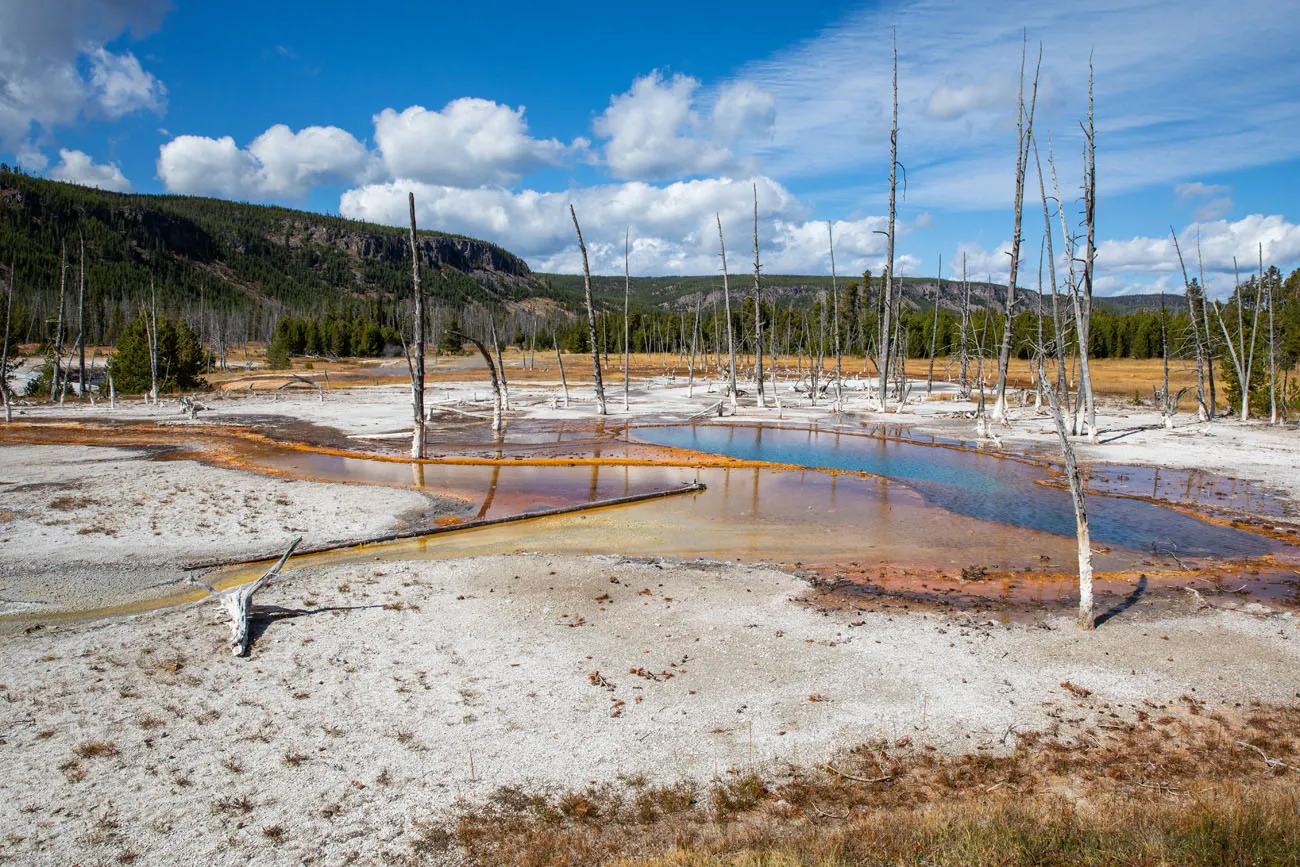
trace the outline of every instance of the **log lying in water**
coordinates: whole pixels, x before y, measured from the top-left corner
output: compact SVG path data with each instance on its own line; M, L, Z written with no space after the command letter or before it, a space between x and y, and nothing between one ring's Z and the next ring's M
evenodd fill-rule
M537 511L434 527L408 530L376 536L342 541L301 549L296 553L303 555L322 553L374 544L418 538L491 526L543 518L647 501L685 494L703 492L707 485L697 481L674 488ZM181 570L188 572L254 564L270 560L273 555L226 561L210 561L184 565Z

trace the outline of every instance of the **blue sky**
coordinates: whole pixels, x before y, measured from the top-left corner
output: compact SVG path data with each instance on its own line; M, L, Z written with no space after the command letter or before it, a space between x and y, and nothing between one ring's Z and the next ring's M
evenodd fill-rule
M407 191L416 192L421 226L488 238L522 255L538 270L574 272L580 266L566 208L576 205L597 272L622 273L623 234L630 231L635 274L700 274L717 272L715 213L721 215L735 271L748 268L754 190L757 186L764 268L773 273L827 273L827 221L832 222L840 272L881 271L887 198L891 27L898 29L901 158L909 182L899 207L898 271L908 274L959 276L963 254L971 277L1005 279L1012 222L1016 90L1022 33L1028 33L1031 69L1040 43L1043 56L1036 130L1044 162L1050 135L1070 229L1076 228L1089 55L1097 71L1099 291L1106 294L1180 286L1168 230L1172 224L1192 257L1199 246L1212 290L1229 291L1234 255L1249 269L1262 243L1266 260L1287 270L1300 264L1300 51L1300 9L1270 0L1162 3L1099 0L1083 8L1016 0L987 5L929 0L882 3L657 3L653 10L600 6L556 11L555 4L483 2L473 4L207 3L155 0L0 0L0 155L34 173L113 189L185 193L275 203L393 224L405 221ZM1020 283L1035 286L1044 226L1036 177L1030 172ZM1061 228L1053 216L1058 263L1065 272Z

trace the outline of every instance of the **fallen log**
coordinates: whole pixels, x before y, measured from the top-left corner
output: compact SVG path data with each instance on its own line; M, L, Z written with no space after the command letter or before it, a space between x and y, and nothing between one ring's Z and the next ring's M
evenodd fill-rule
M299 555L315 554L370 545L425 537L491 526L544 518L659 499L706 490L706 484L696 481L676 488L631 495L586 503L446 525L402 531L370 537L348 540L305 548L299 551ZM209 570L267 562L274 554L236 560L203 562L184 565L180 569L187 572Z
M224 591L219 592L210 585L192 578L192 582L206 588L209 592L217 597L231 618L231 630L230 647L233 655L242 656L247 652L249 643L248 622L252 607L254 594L272 581L278 574L303 539L299 537L293 541L275 564L256 580Z

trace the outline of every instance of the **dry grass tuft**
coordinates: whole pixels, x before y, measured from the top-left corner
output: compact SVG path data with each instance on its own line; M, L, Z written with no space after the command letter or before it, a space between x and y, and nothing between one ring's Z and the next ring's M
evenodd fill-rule
M741 865L789 867L871 864L1300 864L1300 779L1292 768L1300 764L1300 708L1253 709L1247 719L1205 714L1198 701L1182 716L1161 727L1142 719L1063 740L1032 732L1018 734L1011 754L942 756L920 744L876 742L861 746L832 767L797 770L777 781L734 770L703 789L691 783L655 787L639 777L554 795L501 788L482 806L469 809L448 829L472 864L531 865Z
M114 741L103 741L97 740L86 742L77 747L76 753L80 758L87 759L101 757L113 757L120 753Z

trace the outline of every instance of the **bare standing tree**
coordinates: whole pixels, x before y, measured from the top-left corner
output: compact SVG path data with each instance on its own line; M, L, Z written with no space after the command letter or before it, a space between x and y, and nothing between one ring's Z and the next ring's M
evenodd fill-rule
M967 271L967 257L964 251L962 257L962 274L963 294L961 328L959 347L960 357L960 390L963 398L969 397L970 389L968 374L969 349L970 311L970 290Z
M157 308L155 278L151 275L151 305L148 317L146 321L150 360L151 376L151 383L150 398L153 404L157 405L159 397L159 354L158 349L159 339L157 319Z
M1069 405L1069 398L1065 356L1065 325L1060 305L1058 301L1058 287L1055 266L1053 232L1044 177L1035 137L1032 141L1044 216L1044 231L1051 295L1051 308L1054 333L1053 345L1057 363L1056 387L1058 391L1058 396L1063 405Z
M1074 316L1079 368L1079 376L1076 395L1077 401L1075 410L1065 410L1070 413L1069 426L1072 433L1077 433L1080 411L1090 405L1093 399L1090 368L1090 346L1088 338L1090 331L1090 299L1086 302L1082 299L1076 269L1076 240L1068 225L1056 170L1052 145L1049 136L1049 163L1062 231L1067 263L1067 286Z
M1006 298L1004 331L998 362L994 417L997 422L1006 422L1007 413L1006 388L1013 332L1013 323L1015 312L1015 296L1020 254L1025 179L1032 135L1042 51L1040 44L1039 56L1034 78L1030 106L1026 113L1023 96L1024 69L1026 53L1026 43L1022 43L1022 59L1020 73L1020 89L1018 95L1018 137L1016 175L1016 187L1014 201L1014 225L1010 256L1010 267Z
M755 313L755 378L757 393L756 405L761 408L766 407L763 366L763 322L758 233L758 210L757 187L755 182L753 186L754 202L753 236L754 250L754 290L753 297Z
M892 335L890 319L893 307L892 301L893 289L892 283L894 266L896 209L898 122L898 82L897 40L895 30L893 34L892 110L890 184L887 241L887 255L883 277L881 313L879 324L878 356L879 386L879 403L881 412L887 411L887 393L891 356L891 345Z
M1080 598L1077 619L1080 629L1094 629L1093 604L1093 571L1089 527L1083 486L1073 447L1067 431L1060 401L1053 388L1047 383L1040 353L1038 357L1038 376L1048 400L1054 424L1062 450L1064 462L1064 470L1069 486L1076 519L1076 533Z
M738 407L738 401L736 371L736 360L734 342L734 332L731 314L728 277L725 252L725 244L720 219L720 214L714 213L718 229L724 293L724 304L726 320L727 343L729 358L729 398L733 413Z
M932 322L932 330L929 356L929 367L927 383L927 395L932 394L934 375L935 358L937 346L937 335L939 320L939 310L941 294L942 257L940 253L934 300L934 306Z
M53 401L58 393L61 368L61 361L65 300L67 263L66 252L66 242L64 242L61 252L61 274L59 304L59 311L53 348L53 366L49 399Z
M1095 240L1096 185L1094 105L1094 71L1092 57L1090 53L1089 66L1089 98L1088 121L1085 138L1086 176L1084 188L1084 200L1086 231L1086 241L1082 292L1077 293L1079 310L1078 325L1080 332L1080 346L1090 346L1090 331L1096 249ZM1095 442L1098 435L1096 419L1096 404L1089 372L1084 395L1084 408L1087 432L1091 442Z
M630 369L629 360L630 325L629 314L630 290L630 270L629 251L630 229L625 231L625 291L623 348L624 362L624 412L630 412L629 396L630 388L629 373Z
M420 281L419 254L417 243L417 231L414 192L409 192L410 240L412 261L414 310L413 323L413 358L408 358L411 376L413 423L414 422L411 457L418 460L425 458L425 423L424 400L425 376L425 311Z
M1185 295L1189 311L1190 324L1196 351L1197 385L1198 415L1201 421L1211 421L1212 413L1207 403L1205 369L1207 364L1205 347L1201 337L1195 301L1195 294L1187 272L1176 233L1171 225L1171 234L1184 279Z
M827 220L828 238L828 244L832 282L832 297L833 343L836 355L835 377L836 397L835 412L841 412L843 401L842 350L840 339L838 292L837 279L835 266L832 223Z
M3 341L3 348L0 352L0 400L3 400L6 424L12 422L12 409L9 391L8 377L9 373L9 338L11 327L14 286L16 278L16 261L11 261L7 291L6 311Z
M86 382L86 364L84 318L85 276L85 245L84 238L79 231L80 243L80 259L78 305L78 331L77 344L79 351L79 375L78 384L80 397L84 399L87 395Z
M1274 285L1276 281L1270 280L1267 291L1267 300L1269 324L1268 342L1269 348L1269 379L1270 401L1270 423L1275 425L1281 422L1278 409L1276 378L1276 331L1274 315ZM1262 275L1262 242L1259 247L1260 269ZM1263 280L1261 275L1261 285Z
M600 349L597 339L595 314L591 286L588 256L574 207L570 204L571 217L575 227L583 264L585 299L589 336L593 361L593 372L598 410L598 415L603 416L607 414L600 359Z
M1240 418L1243 422L1249 418L1249 394L1254 352L1260 308L1262 304L1262 257L1261 255L1260 284L1256 293L1254 323L1250 339L1249 352L1246 344L1242 309L1244 301L1237 260L1234 255L1234 273L1237 297L1238 345L1234 345L1217 303L1211 302L1218 322L1221 328L1241 392Z

